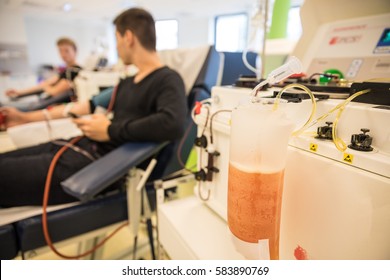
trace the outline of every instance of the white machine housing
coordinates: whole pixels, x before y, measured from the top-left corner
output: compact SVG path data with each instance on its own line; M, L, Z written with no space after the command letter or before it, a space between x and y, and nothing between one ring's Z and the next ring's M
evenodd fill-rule
M374 152L364 152L348 149L343 153L337 150L332 142L317 139L313 137L319 125L324 126L326 121L334 121L335 113L329 116L310 130L313 134L291 138L288 151L283 199L280 244L280 258L285 259L294 259L294 250L299 246L307 251L309 258L318 259L390 259L390 167L390 130L386 124L390 117L390 110L379 109L374 105L358 103L352 103L347 106L338 125L339 136L348 144L352 134L361 133L360 129L368 128L373 139ZM390 77L390 14L376 16L328 23L320 27L305 58L307 74L322 72L330 68L335 68L344 72L347 79L361 80ZM227 182L228 178L230 117L230 113L221 113L214 118L213 131L215 149L221 154L214 162L220 173L214 174L213 182L202 182L202 189L211 192L210 200L205 203L226 221L227 213ZM212 100L211 114L219 110L233 109L250 93L249 89L215 87L212 92ZM292 120L296 122L297 128L303 125L310 113L311 101L305 101L299 104L289 103L282 108ZM318 103L316 117L323 115L343 100L327 100ZM199 131L203 130L204 121L198 117ZM207 165L207 158L202 156L203 162L199 163L199 167Z
M81 70L74 81L77 95L79 101L89 100L93 96L99 93L101 88L111 87L117 85L123 73L116 71L97 71Z
M308 133L292 138L289 143L283 195L280 237L280 259L295 259L294 250L299 246L305 250L309 259L390 259L390 128L387 123L390 119L390 110L377 108L377 105L351 102L345 109L338 124L338 134L348 145L352 134L359 134L362 128L370 129L369 135L373 137L373 152L364 152L348 149L343 153L337 150L332 141L318 140ZM201 182L200 187L205 197L210 189L210 198L207 202L195 201L191 198L175 202L175 211L172 206L160 207L159 214L164 220L159 223L162 244L173 258L234 259L239 258L229 237L227 223L227 190L229 157L230 113L224 112L215 116L213 123L214 148L221 154L215 160L215 167L219 168L219 173L214 173L212 182ZM345 73L346 78L354 80L381 79L390 77L390 51L387 39L390 26L390 13L375 16L335 22L323 25L316 34L311 47L307 51L305 57L301 57L306 73L322 72L330 68L336 68ZM227 87L215 87L212 91L211 115L219 110L230 110L237 106L242 98L247 97L251 90L247 89ZM296 123L297 129L305 122L310 113L311 105L310 100L297 104L290 103L280 107ZM344 100L330 100L318 102L316 117L320 116ZM196 119L201 134L205 122L205 109ZM307 131L315 132L318 126L324 126L326 121L334 121L335 113ZM198 164L198 168L207 166L207 156L203 155ZM191 221L195 217L204 224L192 225ZM177 237L174 247L169 241L169 236ZM210 248L213 243L222 250L217 252ZM209 128L204 133L209 137Z
M349 80L358 81L390 77L390 13L356 19L352 19L328 23L321 26L312 41L310 47L302 58L303 66L307 74L317 73L321 73L328 69L337 69L344 73L345 78Z
M337 150L332 141L316 139L314 135L318 126L324 126L326 121L334 121L335 113L308 130L314 133L291 138L289 144L283 196L280 244L280 255L282 259L294 259L294 251L298 245L307 251L311 259L390 259L390 175L390 129L386 124L390 117L390 110L378 109L376 105L351 102L346 108L341 117L338 128L339 136L348 144L352 134L361 133L360 128L370 128L369 134L374 138L373 142L374 152L361 152L348 148L344 153ZM202 191L211 190L210 199L204 203L226 220L227 214L227 189L229 154L230 113L221 113L214 118L213 129L215 148L221 155L215 159L215 165L221 172L214 174L212 182L201 182ZM212 92L213 105L211 114L222 109L232 109L244 98L249 95L250 90L224 87L215 87ZM297 104L291 103L281 106L280 110L284 110L289 118L295 121L297 128L303 125L310 113L311 101L305 101ZM318 101L316 117L323 115L342 101L338 100ZM205 121L205 112L196 119L201 132ZM203 156L203 161L199 166L207 166L207 157ZM205 135L210 135L207 128Z

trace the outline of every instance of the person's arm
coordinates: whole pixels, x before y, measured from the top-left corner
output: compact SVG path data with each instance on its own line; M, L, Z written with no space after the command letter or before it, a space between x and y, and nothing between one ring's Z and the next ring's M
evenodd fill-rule
M104 142L110 140L108 133L108 127L112 122L105 116L101 114L94 114L91 119L86 119L82 118L74 119L74 123L79 127L79 129L83 131L84 135L96 141ZM109 88L102 91L97 95L91 98L90 103L90 112L95 111L96 107L99 106L106 108L108 108L111 100L114 88Z
M6 126L7 128L18 125L38 121L42 121L48 119L57 119L61 118L68 117L66 113L71 112L78 115L84 115L90 113L90 105L89 101L85 101L79 102L70 103L63 105L58 105L53 107L49 110L47 109L28 112L21 112L15 108L9 107L4 107L0 108L1 112L6 115Z
M44 92L49 95L54 96L56 96L65 92L71 89L72 87L72 81L76 78L78 74L81 69L79 66L68 67L59 77L59 79L56 83L47 85L44 88Z
M43 87L43 91L48 94L52 96L56 96L66 91L71 89L71 82L66 79L60 79L58 82L53 85L48 85Z
M49 87L54 84L58 81L59 77L58 75L54 75L54 76L45 80L41 82L37 85L24 89L19 90L13 89L9 89L6 91L6 95L10 97L23 97L21 96L32 94L37 92L44 91L46 87Z

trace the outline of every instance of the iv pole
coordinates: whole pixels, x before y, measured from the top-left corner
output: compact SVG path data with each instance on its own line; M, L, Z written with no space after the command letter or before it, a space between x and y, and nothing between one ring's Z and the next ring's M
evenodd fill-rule
M264 74L265 70L266 54L266 44L267 28L268 14L268 10L269 0L265 0L264 20L263 25L263 34L261 58L261 75L260 79L262 80L265 78Z

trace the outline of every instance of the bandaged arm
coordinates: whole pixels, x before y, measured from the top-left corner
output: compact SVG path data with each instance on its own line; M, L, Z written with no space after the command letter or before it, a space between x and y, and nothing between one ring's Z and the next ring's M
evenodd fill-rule
M64 118L64 111L67 105L59 105L47 109L28 112L21 112L14 108L10 107L4 107L0 108L0 111L7 115L7 127L11 127L17 125L33 122L46 120L51 119L55 119ZM81 115L90 114L90 106L88 101L83 102L78 102L72 103L72 107L70 111L76 114Z

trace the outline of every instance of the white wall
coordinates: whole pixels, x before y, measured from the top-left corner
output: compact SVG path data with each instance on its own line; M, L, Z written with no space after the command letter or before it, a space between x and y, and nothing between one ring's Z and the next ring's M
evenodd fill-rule
M0 9L0 43L11 43L27 45L27 53L30 68L28 72L35 72L41 64L48 64L61 65L62 63L56 46L56 42L59 37L66 36L74 39L78 46L78 63L83 64L86 58L95 47L94 42L98 36L106 38L109 46L109 51L108 55L111 63L116 63L117 57L115 43L115 31L111 22L96 21L94 22L78 19L70 20L59 19L27 15L23 16L21 9L17 8L11 10ZM204 17L190 17L178 17L179 29L178 37L179 47L191 47L213 43L213 25L209 22L213 22L214 18Z
M25 17L24 23L26 31L28 52L30 67L34 71L42 64L50 64L61 65L63 64L57 50L56 43L57 39L64 36L72 38L76 43L78 47L78 54L77 59L78 63L82 65L91 51L95 49L95 42L98 37L108 38L108 33L113 31L108 26L112 23L104 22L90 22L83 20L71 20L67 21L43 18L31 17Z
M210 44L209 37L209 17L191 17L187 18L181 17L178 18L179 26L178 37L179 47L193 47L203 45Z
M17 75L29 73L28 67L27 46L27 40L22 11L19 6L7 5L0 1L0 71L1 75L8 73L17 74Z
M57 50L55 43L58 38L62 36L67 36L75 40L79 47L78 56L78 62L82 64L94 46L94 41L96 37L101 36L107 38L109 46L109 59L111 63L115 63L117 59L115 40L115 30L111 22L91 23L84 21L74 21L70 22L41 19L34 17L26 17L24 21L27 35L28 54L31 68L34 72L40 64L54 64L58 65L62 63ZM178 18L179 26L178 37L179 47L191 47L210 44L214 36L210 36L211 29L209 17L192 17L188 18Z
M0 5L0 43L15 44L26 44L27 41L23 18L23 15L21 9L17 7L13 8L6 8Z

